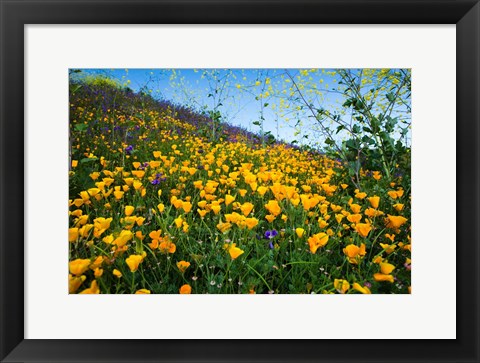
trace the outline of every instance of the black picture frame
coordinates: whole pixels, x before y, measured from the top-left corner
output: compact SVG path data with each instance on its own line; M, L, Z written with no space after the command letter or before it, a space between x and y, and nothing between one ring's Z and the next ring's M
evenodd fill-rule
M353 362L479 362L479 197L480 45L480 5L478 0L389 1L385 0L262 0L226 1L204 0L80 1L58 0L43 1L31 0L0 0L1 28L1 76L0 132L1 142L0 175L0 278L0 358L2 362L154 362ZM24 199L24 25L30 24L214 24L218 23L257 24L456 24L457 97L456 144L456 189L457 323L456 339L451 340L285 340L24 340Z

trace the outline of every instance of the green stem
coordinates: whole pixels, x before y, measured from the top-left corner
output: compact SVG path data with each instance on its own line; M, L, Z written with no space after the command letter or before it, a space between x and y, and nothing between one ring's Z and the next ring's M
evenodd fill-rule
M273 291L272 290L270 286L266 281L261 274L248 264L246 264L247 267L257 274L260 279L262 280L269 290L269 291Z
M133 272L132 275L131 291L131 294L135 293L134 292L134 286L135 276L135 272Z

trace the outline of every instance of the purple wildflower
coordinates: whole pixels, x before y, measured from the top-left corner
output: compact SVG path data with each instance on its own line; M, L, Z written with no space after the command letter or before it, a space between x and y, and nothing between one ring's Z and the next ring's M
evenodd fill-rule
M278 235L278 232L274 229L272 230L267 230L265 233L265 238L270 239L272 239Z
M126 154L129 155L130 155L133 150L133 146L131 145L130 145L126 147L125 150Z

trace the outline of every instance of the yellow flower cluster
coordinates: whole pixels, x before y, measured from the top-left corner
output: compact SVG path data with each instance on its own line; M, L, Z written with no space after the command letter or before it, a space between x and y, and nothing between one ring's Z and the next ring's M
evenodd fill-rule
M83 293L154 293L159 290L184 294L207 292L217 286L225 286L236 272L241 285L240 276L249 276L250 285L245 284L245 292L261 290L262 283L268 291L276 287L271 285L290 278L289 274L300 273L296 266L312 266L318 273L302 272L312 292L319 285L320 291L344 293L352 292L371 293L372 283L378 292L400 279L398 291L406 291L409 285L411 249L409 220L410 198L402 179L388 180L378 171L361 171L361 189L355 187L341 163L320 154L293 148L281 143L263 147L253 144L240 134L234 142L225 136L213 142L197 135L195 126L170 115L156 111L145 110L133 116L119 111L111 111L101 120L109 132L98 132L88 139L82 134L75 138L74 150L78 160L72 160L71 191L69 202L69 293L75 293L84 285ZM74 109L73 117L89 124L95 121L85 107ZM174 284L174 288L161 290L166 282ZM319 267L330 264L330 268L319 274ZM326 281L330 284L309 281Z

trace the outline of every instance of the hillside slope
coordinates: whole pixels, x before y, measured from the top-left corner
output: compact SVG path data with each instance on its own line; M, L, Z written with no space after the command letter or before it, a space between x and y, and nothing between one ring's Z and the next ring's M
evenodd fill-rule
M279 142L262 142L258 136L236 127L221 124L215 140L211 139L212 120L187 109L118 87L72 83L70 89L70 144L71 168L69 178L69 270L70 293L336 293L408 293L410 289L410 186L400 177L386 181L379 172L362 172L362 191L354 188L341 164L320 154L301 150Z

